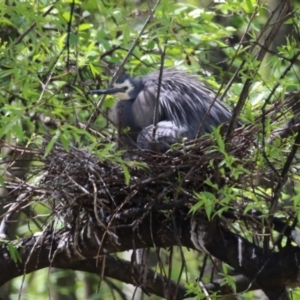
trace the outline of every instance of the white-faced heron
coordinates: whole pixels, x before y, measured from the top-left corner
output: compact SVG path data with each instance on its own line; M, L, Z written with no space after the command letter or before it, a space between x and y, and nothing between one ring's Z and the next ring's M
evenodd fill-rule
M159 83L159 71L151 73L141 78L133 78L126 75L122 75L117 79L112 88L91 91L92 94L112 94L120 100L113 107L110 112L109 117L119 128L123 129L128 128L127 136L140 148L145 149L156 149L163 152L167 150L171 144L178 142L183 138L194 139L201 127L200 134L208 133L212 131L212 127L216 127L227 121L231 118L231 112L216 98L216 94L194 76L182 71L174 69L164 69L162 74L161 85L158 104L158 112L155 136L153 141L154 115Z

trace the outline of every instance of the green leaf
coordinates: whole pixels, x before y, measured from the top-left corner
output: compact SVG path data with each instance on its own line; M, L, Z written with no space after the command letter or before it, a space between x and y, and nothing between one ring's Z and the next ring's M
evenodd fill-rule
M58 137L60 138L60 142L61 142L65 150L69 151L70 147L69 146L70 138L69 138L64 134L62 134Z
M225 144L223 138L220 133L219 128L215 128L213 129L219 148L220 152L224 154L225 152L226 154L225 148Z
M80 24L78 28L79 31L84 31L89 29L93 27L93 24L87 23L82 23L84 24Z
M24 140L24 134L22 125L22 121L21 119L17 119L13 127L13 131L16 136L20 142L21 141Z
M70 11L67 11L62 14L62 15L64 19L68 22L70 21L71 15Z
M245 0L247 7L248 8L244 10L248 13L251 13L253 10L253 5L251 0Z
M44 157L45 157L49 154L52 149L54 145L57 141L61 134L60 130L56 130L56 133L55 134L50 141L46 147Z
M208 219L210 219L213 211L215 207L215 202L216 204L217 200L214 194L209 192L203 191L205 192L195 193L196 197L200 200L195 204L193 205L190 211L191 212L193 213L198 211L200 209L198 208L204 207Z
M70 47L71 46L76 45L78 42L78 35L74 33L70 33L69 38Z
M22 260L19 252L13 244L9 242L10 243L7 243L9 253L13 261L16 263L22 262Z
M125 181L126 184L128 185L130 181L130 175L129 171L127 167L124 163L121 163L122 168L124 173Z
M129 42L130 38L130 29L127 27L126 26L123 30L123 34L122 41L123 41L125 45Z
M5 182L3 177L0 173L0 187L3 187L1 188L5 187ZM2 172L2 170L0 167L0 172Z

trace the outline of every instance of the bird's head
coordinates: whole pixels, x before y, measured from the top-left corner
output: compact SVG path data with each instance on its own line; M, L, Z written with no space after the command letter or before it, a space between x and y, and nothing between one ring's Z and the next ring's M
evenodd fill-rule
M119 77L113 85L113 87L111 88L100 90L92 90L91 93L94 94L109 94L113 95L120 100L134 100L143 88L143 84L141 79L132 78L126 74L124 74Z

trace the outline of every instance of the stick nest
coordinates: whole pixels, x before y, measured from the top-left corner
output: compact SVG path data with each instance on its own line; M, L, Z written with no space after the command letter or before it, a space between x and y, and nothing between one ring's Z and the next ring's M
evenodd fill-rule
M249 180L246 175L231 177L230 169L226 166L224 153L220 149L216 142L208 137L188 142L184 145L178 145L165 154L142 150L133 150L121 153L115 152L100 158L95 154L72 147L67 151L59 144L55 144L50 153L44 159L45 147L34 151L35 159L39 163L33 163L31 167L31 178L35 178L34 182L19 183L8 182L9 187L15 189L19 196L15 210L34 202L44 205L50 210L50 216L70 225L75 224L83 225L92 221L98 225L104 227L131 223L152 210L165 211L176 208L187 210L198 201L195 192L208 191L216 192L207 181L219 187L225 185L245 186L245 181ZM232 167L240 165L249 170L253 167L250 159L253 140L251 130L237 130L231 144L226 145L226 154L234 158ZM235 206L237 201L233 201L230 205Z

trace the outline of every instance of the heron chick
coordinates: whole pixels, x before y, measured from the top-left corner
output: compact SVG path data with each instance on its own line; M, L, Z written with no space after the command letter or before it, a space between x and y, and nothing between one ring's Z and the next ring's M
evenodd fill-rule
M178 142L183 138L194 139L201 127L200 134L208 133L212 131L212 127L216 127L227 121L231 118L231 112L216 98L216 94L194 76L182 71L174 69L164 69L162 74L161 85L158 104L158 114L154 140L153 137L155 108L157 101L157 92L159 84L159 71L154 72L140 78L133 78L127 75L122 75L117 79L112 88L101 90L92 90L91 94L109 94L113 95L120 100L114 105L109 114L109 119L122 129L128 128L126 142L127 146L135 144L138 147L144 149L154 149L164 152L169 148L171 144Z

